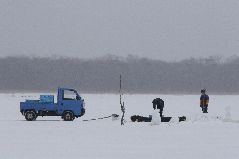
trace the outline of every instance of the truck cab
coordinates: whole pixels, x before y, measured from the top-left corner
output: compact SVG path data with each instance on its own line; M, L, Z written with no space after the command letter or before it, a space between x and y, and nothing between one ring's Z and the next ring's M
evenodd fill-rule
M35 120L39 116L61 116L63 120L67 121L71 121L75 119L76 118L83 116L85 113L85 104L84 100L79 94L76 90L68 88L58 88L57 98L57 102L55 104L54 101L54 96L52 95L40 95L40 96L39 100L26 100L25 102L21 102L20 105L20 112L25 116L26 120L31 121Z

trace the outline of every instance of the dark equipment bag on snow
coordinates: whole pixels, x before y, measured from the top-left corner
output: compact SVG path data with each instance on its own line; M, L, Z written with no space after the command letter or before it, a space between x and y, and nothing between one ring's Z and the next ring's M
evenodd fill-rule
M152 118L152 116L146 117L141 116L137 115L133 115L132 117L131 115L131 121L133 122L137 122L135 121L140 122L151 122ZM161 117L161 122L171 122L169 121L173 118L171 117ZM178 117L179 121L179 122L184 121L186 121L186 117L184 116L180 117Z

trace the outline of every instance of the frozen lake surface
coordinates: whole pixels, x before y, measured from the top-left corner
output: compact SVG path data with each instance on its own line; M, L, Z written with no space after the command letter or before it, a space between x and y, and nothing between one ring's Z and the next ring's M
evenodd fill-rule
M19 111L19 102L24 100L28 95L32 98L38 98L38 94L0 94L1 103L0 120L0 156L4 159L33 159L63 159L67 158L72 159L135 159L154 159L158 158L167 159L238 159L239 153L239 96L235 95L210 96L209 112L206 116L202 114L199 105L199 96L191 95L126 95L122 96L126 107L126 122L124 126L120 126L120 121L113 121L109 119L86 122L81 120L111 115L112 113L120 114L119 96L107 94L100 95L86 94L82 95L86 102L86 115L71 122L63 122L60 117L38 117L36 121L30 122L26 121ZM151 126L150 123L133 123L128 120L131 115L142 115L147 116L152 113L152 100L156 97L164 98L165 104L164 115L177 117L182 115L186 116L188 120L180 123L174 122ZM232 121L227 122L223 120L227 111L231 114Z

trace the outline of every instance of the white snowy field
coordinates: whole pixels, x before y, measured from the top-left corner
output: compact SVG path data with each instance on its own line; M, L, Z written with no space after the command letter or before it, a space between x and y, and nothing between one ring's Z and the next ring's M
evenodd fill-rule
M81 120L110 115L113 113L120 114L119 95L100 95L84 94L82 95L86 102L86 115L71 122L63 122L60 117L38 117L37 121L30 122L26 121L19 111L19 102L26 98L21 96L33 96L38 99L38 94L0 94L0 159L57 159L114 159L154 159L158 158L167 159L239 159L239 96L233 95L210 96L209 114L206 116L203 115L199 106L199 96L191 95L180 96L172 95L123 95L126 107L126 122L124 126L120 126L120 121L113 121L109 119L86 122ZM134 123L129 121L129 117L135 114L147 116L152 113L152 100L156 97L160 97L165 100L165 106L164 115L177 117L183 115L187 117L188 121L179 123L175 122L171 123L163 123L151 126L150 123ZM226 122L220 119L225 117L225 107L230 107L232 121Z

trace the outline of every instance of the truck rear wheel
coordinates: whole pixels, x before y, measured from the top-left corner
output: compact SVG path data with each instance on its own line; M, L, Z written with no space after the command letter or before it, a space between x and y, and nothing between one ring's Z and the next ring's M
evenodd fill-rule
M25 118L27 121L31 121L36 120L37 116L37 114L33 111L26 111L25 114Z
M63 115L63 120L66 121L73 121L75 118L74 114L72 114L74 113L70 111L66 111Z

